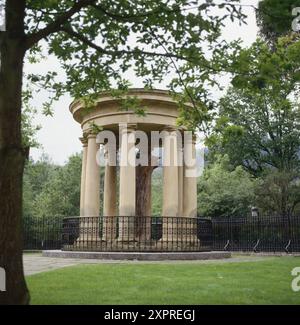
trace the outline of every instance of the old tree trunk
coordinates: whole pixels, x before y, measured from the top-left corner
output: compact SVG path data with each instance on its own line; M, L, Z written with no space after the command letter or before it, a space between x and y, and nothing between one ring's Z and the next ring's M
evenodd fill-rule
M0 54L1 58L0 77L0 267L4 268L6 273L6 291L0 293L0 304L29 304L29 296L24 277L22 258L22 242L21 227L22 205L22 180L24 163L26 154L21 142L21 98L22 84L23 62L25 51L24 22L24 12L25 0L11 0L6 2L6 32L0 32Z

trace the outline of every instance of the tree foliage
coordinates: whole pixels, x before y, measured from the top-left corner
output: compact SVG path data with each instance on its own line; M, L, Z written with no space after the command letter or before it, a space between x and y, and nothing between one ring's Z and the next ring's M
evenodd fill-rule
M235 66L239 72L232 80L232 86L220 101L218 115L212 135L208 140L211 154L227 154L233 167L242 166L254 176L261 179L262 185L258 190L259 194L257 203L263 211L274 212L282 214L292 214L299 203L299 198L296 194L299 188L298 178L300 167L299 153L300 149L300 126L299 93L300 43L295 35L278 39L276 47L271 49L259 40L248 49L242 50Z
M22 136L22 143L23 147L28 148L36 148L40 146L36 138L37 132L41 129L41 125L38 125L34 124L34 117L37 112L37 109L30 105L30 101L33 95L31 90L32 89L28 88L23 92L22 99L23 97L22 106L21 126Z
M260 186L257 187L257 198L256 205L259 206L262 212L278 214L282 216L288 216L300 213L300 190L299 173L295 171L288 171L268 170L260 181Z
M198 185L198 209L200 215L205 217L224 216L244 216L249 214L251 210L251 206L255 205L255 190L256 184L250 174L248 173L240 166L233 169L231 168L228 156L219 156L215 163L211 164L204 172L204 174L200 177Z
M189 123L192 128L197 128L199 124L191 123L190 116L186 115L184 103L188 100L193 103L193 114L201 118L200 124L205 123L208 117L207 108L210 101L208 87L217 84L215 75L227 66L225 55L228 51L229 45L221 37L221 28L226 19L245 19L240 7L232 5L231 0L219 1L197 1L179 0L171 1L113 1L109 0L99 1L94 0L62 1L50 1L43 2L27 1L25 20L28 53L27 57L32 62L37 62L47 55L56 55L65 74L65 83L56 71L49 71L45 74L29 73L26 77L29 83L33 84L38 88L48 89L52 94L44 106L44 112L51 115L51 103L67 91L73 98L83 100L88 108L101 91L110 90L113 96L125 98L130 82L124 79L124 72L131 70L143 80L145 87L152 87L154 81L161 83L167 73L174 73L178 76L172 80L169 87L173 92L180 90L183 95L178 99L182 106L182 123ZM139 113L143 113L135 99L131 100L122 100L125 108L135 109ZM40 42L43 38L46 42Z
M241 51L239 60L236 65L240 72L232 81L233 85L225 96L220 100L219 113L213 133L208 142L212 152L219 152L228 154L234 166L242 165L255 176L260 176L266 168L272 168L281 171L299 170L300 127L300 121L299 104L297 98L299 92L300 42L295 42L289 38L279 39L276 51L271 51L263 42L258 41L248 49Z
M80 192L81 156L77 153L69 158L64 166L58 166L52 163L47 156L43 156L38 162L29 161L25 170L24 177L24 191L23 195L24 199L24 217L39 218L51 216L79 216Z
M300 7L300 0L264 0L259 2L259 6L257 12L257 22L260 29L260 32L263 37L272 44L275 44L278 38L292 32L292 22L295 17L292 14L293 8Z

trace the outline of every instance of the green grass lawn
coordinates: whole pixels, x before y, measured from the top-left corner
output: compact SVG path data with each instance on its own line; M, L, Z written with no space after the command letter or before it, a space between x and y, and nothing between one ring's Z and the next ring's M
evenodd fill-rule
M300 292L292 292L291 287L291 270L295 267L300 267L300 258L292 257L274 257L263 261L224 263L153 264L118 264L80 265L34 275L26 277L31 294L31 304L300 304Z

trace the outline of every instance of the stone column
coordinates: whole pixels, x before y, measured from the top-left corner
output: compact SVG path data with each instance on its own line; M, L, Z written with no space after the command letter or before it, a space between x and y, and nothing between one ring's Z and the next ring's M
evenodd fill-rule
M183 234L183 240L192 243L199 244L197 237L197 187L196 164L196 151L195 144L196 140L195 136L191 137L186 137L184 145L184 166L183 189L183 216L186 217L186 221L183 220L184 225L185 223Z
M98 144L96 142L96 135L88 135L88 147L86 169L86 173L85 196L85 216L99 216L100 208L100 170L96 160L97 152L99 148Z
M184 161L185 161L183 182L184 188L183 198L184 196L183 203L183 212L184 216L191 217L197 217L197 187L196 164L196 153L195 142L196 140L194 135L192 139L187 139L184 148Z
M111 153L108 145L105 145L105 168L104 191L103 214L103 224L102 239L110 241L116 238L116 223L117 217L116 219L117 214L116 207L116 169L115 162L112 161L111 157Z
M179 191L178 190L179 181L178 174L178 152L177 133L174 128L168 128L163 131L166 131L164 138L163 144L164 148L163 171L163 210L162 217L178 217L179 208L178 195ZM177 218L164 218L163 227L163 241L177 241Z
M86 172L85 189L84 198L84 214L85 216L81 222L80 229L81 234L80 237L84 242L88 244L92 241L100 241L99 232L99 224L100 202L100 169L97 163L96 157L99 146L96 142L96 135L90 134L88 137L88 146L87 151Z
M181 160L181 165L178 166L178 214L181 218L183 214L183 180L184 174L183 161ZM179 155L181 155L181 159L183 157L183 149L182 147L178 149L180 150Z
M87 153L87 139L84 137L80 138L80 139L83 145L82 163L81 182L80 202L80 216L84 216L84 203L85 193L86 175L86 171Z
M136 168L135 163L136 159L135 144L135 133L136 125L129 124L125 126L120 125L120 141L121 145L120 152L120 180L119 203L119 235L118 239L121 241L134 241L135 237L135 218L134 218L136 211Z

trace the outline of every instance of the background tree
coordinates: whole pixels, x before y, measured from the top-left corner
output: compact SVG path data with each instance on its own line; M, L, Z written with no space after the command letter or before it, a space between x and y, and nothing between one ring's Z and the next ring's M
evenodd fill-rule
M300 191L299 172L293 171L289 171L267 170L262 178L261 177L260 186L257 187L256 192L257 195L256 206L260 207L260 210L264 213L273 213L278 214L282 216L290 216L299 213L300 203Z
M80 195L81 154L72 155L63 166L56 165L44 154L39 160L35 162L31 159L26 163L24 174L23 189L23 218L22 222L26 230L26 242L30 241L33 242L42 238L43 234L47 233L47 238L57 239L57 233L61 231L59 219L64 217L79 216Z
M278 37L284 36L292 32L292 22L295 17L292 13L293 8L300 7L300 0L261 0L259 4L257 12L257 23L260 29L261 36L271 44L276 44Z
M299 158L300 140L300 118L298 97L299 93L300 63L300 42L296 40L294 36L279 39L275 49L270 50L263 42L258 41L248 49L241 51L240 57L235 66L239 71L232 81L233 87L229 89L227 95L220 100L219 113L213 133L208 142L212 153L228 154L232 166L242 166L256 177L265 177L266 173L270 176L265 180L269 185L271 178L275 181L274 186L262 187L269 191L282 186L279 192L282 194L280 208L277 212L284 214L291 212L289 208L298 202L298 198L293 194L295 186L295 177L299 174L300 162ZM278 206L278 192L273 198L272 207ZM293 197L296 201L287 204ZM286 181L283 183L283 175L286 175ZM269 192L268 198L272 197Z
M39 184L43 184L43 188L36 196L33 206L32 213L36 218L40 218L44 216L79 216L80 200L80 185L81 163L81 155L77 154L70 157L65 165L55 167L51 177Z
M244 216L249 214L255 202L255 190L256 184L253 177L240 166L233 168L230 164L228 156L219 156L213 164L209 165L200 178L198 184L198 212L202 217L229 216Z
M163 172L162 168L158 168L153 172L152 179L152 190L151 194L152 206L152 215L157 215L157 216L162 214L163 198L163 194L162 196L163 190Z
M122 0L46 0L42 1L30 0L6 0L5 4L6 30L0 32L0 54L1 58L0 77L0 215L0 265L7 270L7 291L0 294L0 303L26 304L30 301L24 278L22 260L21 217L22 213L22 181L24 164L28 151L22 144L21 125L22 83L26 81L53 92L52 101L67 91L76 99L84 97L89 98L95 93L109 89L117 84L122 89L124 84L122 80L124 72L133 67L137 75L143 77L146 85L151 86L153 80L161 81L172 68L180 74L178 83L186 89L190 89L184 80L186 76L198 75L202 84L209 80L220 54L225 52L227 45L220 41L220 26L227 16L240 18L240 10L226 1L218 6L227 13L223 15L209 10L217 4L209 0L199 2L184 0L165 1L143 0L126 1ZM36 60L43 54L56 56L65 72L64 78L60 78L55 71L49 71L44 75L30 74L24 77L23 66L25 59ZM205 99L205 87L197 87L203 91L196 97ZM49 112L49 103L44 106L45 112Z
M24 175L23 180L23 215L25 218L34 214L34 210L33 209L37 196L42 193L45 187L46 183L50 181L54 174L57 167L53 163L47 154L43 154L39 160L35 162L31 159L26 162Z

